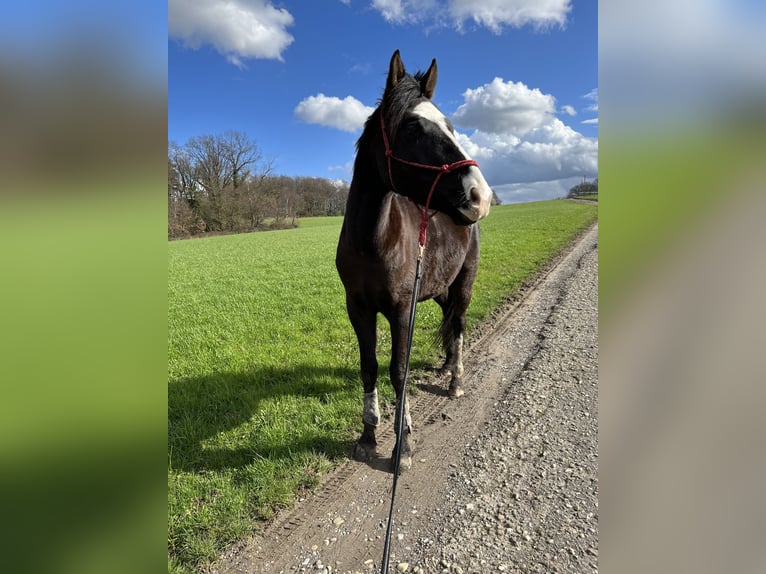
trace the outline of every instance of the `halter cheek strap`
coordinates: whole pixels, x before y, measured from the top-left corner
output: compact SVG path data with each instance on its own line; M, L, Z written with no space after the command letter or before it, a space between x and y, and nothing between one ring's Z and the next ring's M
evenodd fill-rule
M381 131L384 144L388 170L389 179L392 189L398 193L393 179L392 168L392 159L404 164L414 167L438 172L432 184L427 196L426 202L423 208L410 198L421 213L419 241L419 245L422 251L426 243L427 237L427 230L430 219L436 212L429 214L429 206L434 191L442 175L463 167L472 166L479 166L475 160L469 159L460 160L449 164L444 164L440 166L436 166L414 162L394 156L389 142L385 125L382 109L379 114L380 118Z

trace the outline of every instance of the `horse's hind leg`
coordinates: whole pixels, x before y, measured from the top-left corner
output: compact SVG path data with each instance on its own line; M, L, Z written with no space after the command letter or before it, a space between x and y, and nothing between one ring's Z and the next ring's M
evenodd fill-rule
M456 369L459 362L457 339L454 332L451 315L452 311L450 305L454 302L445 295L433 298L440 305L443 314L443 318L439 333L445 355L444 361L442 365L438 370L438 374L442 376L447 375L451 375Z
M408 330L408 315L406 310L388 317L391 329L392 343L392 348L390 370L390 376L397 398L397 405L394 429L398 431L400 422L399 411L400 404L404 400L404 420L402 424L403 434L401 442L400 472L409 469L412 464L412 451L411 444L412 424L407 397L403 390L406 367L406 361ZM394 469L394 458L396 454L396 445L392 453L392 472Z
M462 386L464 370L463 361L463 353L464 335L466 324L465 314L471 297L471 287L457 280L449 289L449 296L444 300L437 300L442 308L444 316L440 330L446 357L441 370L442 374L451 374L450 384L448 392L449 396L455 398L462 396L464 392Z
M362 419L363 423L363 432L355 447L353 455L356 460L367 461L375 455L377 443L375 433L380 417L376 384L378 367L376 356L376 326L377 312L362 304L347 297L347 308L349 317L356 334L359 346L361 376L364 390L363 411Z

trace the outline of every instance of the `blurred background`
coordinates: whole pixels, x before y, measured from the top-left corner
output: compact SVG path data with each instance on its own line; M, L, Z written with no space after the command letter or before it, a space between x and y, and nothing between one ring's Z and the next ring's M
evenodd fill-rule
M599 5L600 179L604 190L600 202L599 296L600 300L600 568L605 572L765 572L766 562L761 545L766 502L760 488L766 468L764 440L766 309L762 296L766 291L766 153L766 51L762 48L766 30L766 5L762 2L712 0L638 3L617 0Z
M0 26L0 320L0 486L2 570L9 572L135 572L164 567L166 530L166 316L166 204L165 200L167 7L162 2L33 1L4 5Z
M766 559L760 549L766 505L760 490L764 474L764 398L766 260L765 130L766 126L766 9L763 2L704 0L626 2L617 0L599 6L600 98L600 309L601 569L606 572L764 572ZM6 8L0 24L0 344L3 399L0 403L0 493L3 512L2 554L8 571L112 572L164 567L166 521L166 205L165 200L167 7L163 3L20 2Z

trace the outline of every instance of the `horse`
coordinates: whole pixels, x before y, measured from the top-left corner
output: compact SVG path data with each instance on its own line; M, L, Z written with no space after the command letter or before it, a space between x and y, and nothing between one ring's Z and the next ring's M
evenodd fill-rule
M380 420L377 389L376 326L378 312L388 320L391 334L390 378L398 401L405 401L400 471L412 467L412 423L406 398L402 392L406 368L410 305L412 301L420 241L427 243L422 255L422 273L418 301L435 299L444 314L440 330L445 359L440 372L451 377L448 393L454 399L464 394L462 387L465 314L470 302L480 254L479 220L488 215L493 192L478 167L461 146L450 121L432 101L437 79L437 66L435 58L425 73L408 74L397 49L391 57L384 93L365 125L357 142L354 169L336 253L336 267L345 290L347 312L358 341L363 389L362 433L352 453L357 461L368 461L376 455L376 429ZM399 430L399 408L394 425Z

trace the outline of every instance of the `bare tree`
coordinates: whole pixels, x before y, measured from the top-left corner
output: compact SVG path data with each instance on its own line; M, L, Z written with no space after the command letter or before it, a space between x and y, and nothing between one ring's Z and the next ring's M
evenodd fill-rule
M202 196L198 206L198 210L207 223L209 230L214 231L237 228L236 222L231 220L232 206L237 204L238 190L247 179L253 166L256 170L262 159L261 151L246 133L230 130L221 135L203 135L190 138L186 144L185 149L192 167L193 180L200 190Z
M262 155L259 149L253 141L243 132L228 130L220 138L222 151L224 155L225 163L229 171L227 174L231 181L225 181L224 186L229 184L236 189L245 181L250 174L250 165L258 165L262 160Z
M591 198L598 195L598 178L595 178L591 183L584 178L582 182L572 187L567 194L567 198Z
M333 181L324 178L308 177L295 178L300 195L304 198L300 214L307 216L343 215L348 192L348 186L347 182Z
M172 179L173 183L174 192L179 198L183 198L194 207L195 197L195 183L192 163L185 147L180 147L174 142L170 142L168 148L169 187Z
M197 214L195 210L196 201L195 192L195 185L192 175L192 168L185 150L173 142L169 142L168 150L168 238L186 237L204 230L204 222Z
M273 220L269 227L294 226L299 216L343 215L349 187L347 182L315 177L273 176L273 162L264 160L258 145L244 133L230 130L219 135L203 135L190 138L182 147L170 141L168 145L168 235L174 237L213 231L240 232L266 228L267 220Z

